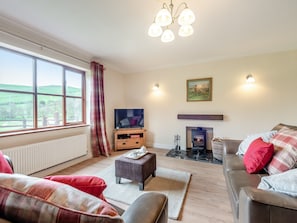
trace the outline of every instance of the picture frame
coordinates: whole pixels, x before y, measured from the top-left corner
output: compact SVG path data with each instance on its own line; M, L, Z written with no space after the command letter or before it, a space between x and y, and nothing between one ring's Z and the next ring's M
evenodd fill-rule
M187 100L188 102L201 101L212 101L212 78L201 78L199 79L193 79L187 80L187 88L186 86L187 92Z

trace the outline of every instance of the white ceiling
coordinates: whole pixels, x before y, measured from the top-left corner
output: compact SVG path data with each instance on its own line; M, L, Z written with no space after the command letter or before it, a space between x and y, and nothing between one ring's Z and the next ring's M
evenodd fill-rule
M280 51L297 50L297 0L184 0L197 16L194 25L194 35L186 38L177 37L172 43L162 43L159 38L152 38L147 35L147 30L157 12L161 8L162 2L170 2L166 0L38 0L0 0L0 16L24 25L34 31L40 32L47 35L53 39L63 42L87 55L91 58L99 58L101 62L107 64L121 73L134 73L175 66L180 66L208 61ZM173 0L176 7L183 0Z

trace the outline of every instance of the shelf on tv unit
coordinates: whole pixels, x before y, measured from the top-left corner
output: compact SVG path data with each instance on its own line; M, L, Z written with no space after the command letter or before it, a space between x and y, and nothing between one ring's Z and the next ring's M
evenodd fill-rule
M145 146L146 138L146 129L138 128L133 128L129 129L125 128L126 129L115 129L114 132L114 145L115 151L127 149L140 148L141 146Z

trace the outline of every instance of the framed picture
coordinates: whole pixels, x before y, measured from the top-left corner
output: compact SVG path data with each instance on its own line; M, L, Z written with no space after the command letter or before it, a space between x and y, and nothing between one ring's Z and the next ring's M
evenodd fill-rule
M187 101L191 102L192 101L211 101L212 99L212 78L203 78L201 79L195 79L187 80Z

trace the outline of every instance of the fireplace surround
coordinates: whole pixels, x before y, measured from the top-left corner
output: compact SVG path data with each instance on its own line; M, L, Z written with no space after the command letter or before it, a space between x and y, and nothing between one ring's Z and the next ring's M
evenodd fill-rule
M184 159L198 161L208 162L218 164L222 164L222 161L217 159L213 157L212 149L213 129L214 128L208 127L186 126L186 150L180 150L180 147L175 148L171 150L167 153L167 156L180 159Z

